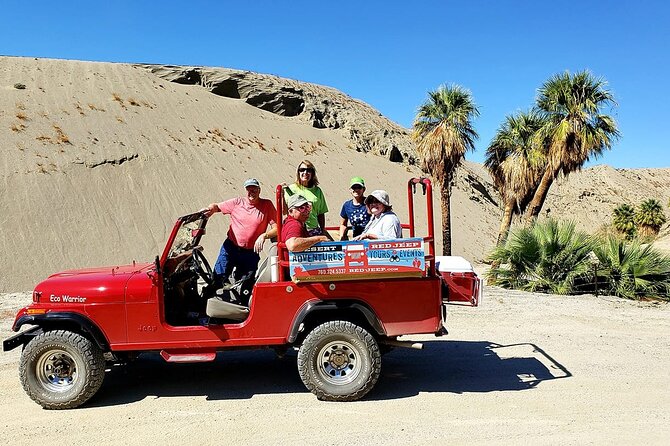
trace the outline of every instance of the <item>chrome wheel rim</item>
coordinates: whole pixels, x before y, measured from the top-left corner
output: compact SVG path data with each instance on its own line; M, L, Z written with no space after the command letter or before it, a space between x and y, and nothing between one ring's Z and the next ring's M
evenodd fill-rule
M338 385L342 385L350 383L355 380L361 371L362 363L359 352L354 347L351 343L343 341L334 341L325 345L319 350L317 358L318 363L317 368L319 375L326 381L332 384Z
M64 350L59 349L55 349L47 352L40 357L36 367L36 375L38 380L43 387L49 391L62 393L70 389L76 383L78 376L78 371L76 362L73 356Z

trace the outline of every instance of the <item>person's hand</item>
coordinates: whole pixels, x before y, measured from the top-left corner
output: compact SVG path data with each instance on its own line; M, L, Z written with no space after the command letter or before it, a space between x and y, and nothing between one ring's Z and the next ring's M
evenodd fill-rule
M205 217L209 218L211 215L215 213L216 209L219 207L214 204L210 204L209 206L200 210L199 212L205 215Z
M352 239L352 240L356 241L365 240L363 239L367 238L367 234L360 234Z
M254 252L256 253L260 253L263 249L266 233L262 233L257 239L254 244Z

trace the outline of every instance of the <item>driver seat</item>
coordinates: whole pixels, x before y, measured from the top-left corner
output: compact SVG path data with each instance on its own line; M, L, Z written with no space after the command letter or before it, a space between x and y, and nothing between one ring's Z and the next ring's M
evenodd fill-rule
M235 321L243 321L249 316L249 308L244 306L235 304L224 300L217 296L218 297L213 297L207 300L206 310L205 312L210 318L234 320Z
M233 283L226 284L220 289L221 293L215 296L208 299L205 312L210 318L234 320L235 321L243 321L249 316L249 307L237 304L223 299L223 296L230 295L234 296L238 302L244 302L242 297L249 293L247 282L253 279L253 273L249 273L237 281Z

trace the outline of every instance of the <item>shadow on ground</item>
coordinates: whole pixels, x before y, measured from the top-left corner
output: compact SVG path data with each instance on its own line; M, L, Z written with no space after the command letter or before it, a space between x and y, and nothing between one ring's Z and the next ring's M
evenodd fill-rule
M527 390L542 382L571 376L570 372L538 347L532 344L501 345L485 341L427 341L423 351L403 349L397 349L384 356L380 380L365 400L380 400L410 397L423 392L439 392L456 393ZM167 364L156 354L145 354L128 365L115 367L107 373L104 384L98 393L86 406L95 407L125 404L147 398L160 398L178 396L204 396L209 400L246 399L258 394L295 393L307 392L297 373L295 353L280 359L270 350L236 351L220 353L214 362L190 364Z

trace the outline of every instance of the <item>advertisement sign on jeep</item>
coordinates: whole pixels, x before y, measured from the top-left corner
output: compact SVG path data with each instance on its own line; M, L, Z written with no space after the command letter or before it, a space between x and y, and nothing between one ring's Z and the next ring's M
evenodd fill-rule
M289 252L290 274L294 282L309 281L338 281L356 279L376 279L396 277L419 277L425 275L425 255L423 247L423 238L410 238L395 240L373 241L368 240L339 242L322 242L302 252Z

